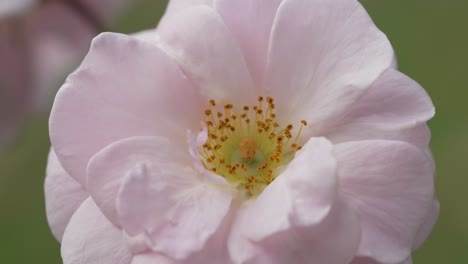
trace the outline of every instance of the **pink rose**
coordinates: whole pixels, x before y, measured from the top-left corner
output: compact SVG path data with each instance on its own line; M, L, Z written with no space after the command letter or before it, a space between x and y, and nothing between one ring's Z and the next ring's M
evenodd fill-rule
M15 136L18 128L29 111L42 111L48 108L50 99L59 86L60 80L76 66L86 53L93 37L107 28L110 23L111 19L127 0L112 1L70 0L43 1L35 0L8 0L0 2L0 58L0 114L0 145L7 143Z
M426 123L435 113L429 95L416 82L397 71L393 51L385 35L377 29L361 5L355 0L216 0L184 5L173 0L157 31L143 32L134 36L106 33L95 38L88 54L79 69L69 76L57 95L50 119L51 150L45 186L48 218L53 233L62 244L62 256L65 264L236 263L276 264L292 263L345 264L382 263L386 264L411 263L411 252L425 240L437 218L439 206L434 194L434 163L428 148L430 134Z

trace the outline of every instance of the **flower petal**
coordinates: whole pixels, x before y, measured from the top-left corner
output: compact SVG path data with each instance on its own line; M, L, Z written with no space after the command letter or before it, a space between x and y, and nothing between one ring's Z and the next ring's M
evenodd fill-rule
M171 260L164 256L159 254L155 254L153 253L151 254L143 254L134 256L133 260L132 260L131 264L180 264L182 263Z
M195 264L218 263L232 263L228 253L226 241L231 227L233 216L237 213L236 210L230 210L230 212L225 216L222 224L206 243L203 249L191 255L183 260L175 260L161 254L156 253L152 251L140 254L134 258L135 263L160 263Z
M231 255L235 263L305 263L313 259L317 263L345 263L353 257L358 245L360 229L358 220L349 207L336 199L336 162L332 154L333 147L325 138L312 138L295 157L284 171L254 200L241 209L238 217L235 221L229 245Z
M392 65L393 59L393 51L389 42L384 34L378 30L365 10L356 0L284 0L280 6L273 26L266 77L267 87L274 98L283 98L277 103L278 113L284 113L283 119L293 123L303 118L311 124L307 129L313 129L315 134L327 129L328 122L342 115L377 78L383 71Z
M388 69L382 74L352 107L346 116L344 122L368 123L380 127L386 128L407 127L426 122L434 116L435 110L430 98L423 88L416 82L402 73L392 69Z
M349 206L341 201L337 201L330 212L328 216L315 226L309 227L295 227L274 234L261 241L251 241L239 240L239 235L233 233L230 243L231 253L235 263L270 264L280 264L287 263L296 264L308 263L319 264L326 263L335 264L348 263L353 257L359 245L360 237L360 233L359 220ZM253 225L249 228L254 229ZM233 232L237 232L235 228Z
M228 232L231 227L232 217L236 212L235 210L231 210L224 220L221 226L216 233L207 242L204 248L200 251L183 260L175 260L154 252L148 253L142 253L134 257L132 264L161 263L162 264L195 264L218 263L233 263L231 260L227 251L227 247L226 243Z
M87 176L87 189L105 216L115 225L121 226L116 209L116 202L118 191L120 190L122 182L129 170L142 161L163 160L169 163L191 164L189 158L184 156L176 145L164 138L158 137L131 137L115 142L100 151L90 159Z
M123 240L122 231L113 226L102 214L91 198L88 198L80 207L72 218L65 232L62 243L62 256L64 264L130 264L132 257Z
M181 66L184 72L198 85L201 94L207 98L224 101L249 103L245 98L253 92L253 88L252 81L241 51L237 43L223 22L219 14L213 9L203 5L191 8L185 9L164 19L158 27L158 31L165 50L175 58ZM251 99L256 100L257 95L253 95Z
M89 158L105 146L117 140L132 136L158 135L181 139L175 142L184 142L186 130L192 126L198 127L202 112L199 108L197 97L191 84L181 72L176 64L154 45L137 39L114 33L104 33L94 39L90 52L79 69L69 77L67 81L57 94L50 120L50 130L51 140L58 157L66 171L80 183L85 184L85 171Z
M52 148L49 155L46 174L45 187L45 197L47 217L49 225L55 237L58 241L62 241L63 234L71 218L75 212L89 195L79 183L77 182L66 173L58 160Z
M430 138L430 134L425 124L435 113L433 104L424 89L415 82L403 74L392 69L388 69L379 78L358 100L344 117L340 119L335 127L324 134L335 143L339 142L360 140L365 139L393 139L406 141L423 149L427 146Z
M336 195L336 162L332 155L332 146L325 138L312 138L295 157L288 166L255 200L246 210L240 220L243 223L258 227L245 234L251 239L256 240L261 240L276 232L286 230L292 226L309 226L320 222L330 211ZM276 221L269 221L274 218ZM263 212L259 216L258 212Z
M159 36L156 29L148 29L150 30L145 30L131 34L130 36L141 40L146 41L152 44L157 45L158 45L159 41Z
M434 196L434 168L432 159L421 150L407 143L395 141L375 140L337 144L335 150L335 155L339 165L338 169L340 192L348 203L355 209L361 219L362 235L360 247L357 255L371 258L384 263L399 263L406 259L411 253L412 245L419 227L423 223Z
M265 70L267 62L267 56L269 48L271 30L274 19L281 0L238 0L234 1L226 0L217 0L214 5L223 18L225 24L230 30L239 43L251 75L255 82L255 86L260 87L263 85Z
M341 127L328 134L327 133L327 138L335 144L354 141L377 139L403 141L413 145L423 150L427 149L431 136L430 130L427 125L423 123L406 128L398 128L394 129L380 128L372 124L352 123Z
M130 171L121 187L117 201L117 208L124 228L131 235L147 231L151 248L155 251L163 253L176 259L185 259L190 255L201 250L205 245L209 238L213 236L220 226L230 207L232 197L230 193L203 182L197 181L192 169L182 168L171 168L165 162L153 160L153 164L139 164L134 170Z
M160 252L177 259L181 259L201 249L209 238L217 231L230 207L232 194L226 186L205 181L191 168L191 160L188 153L174 147L172 143L166 139L158 137L136 137L122 140L110 145L98 153L91 159L88 171L88 188L99 206L109 219L121 226L131 237L144 233L148 235L149 246L155 251Z
M420 247L425 241L428 237L437 221L440 211L440 206L439 201L436 199L432 202L432 206L430 210L426 216L423 225L420 227L415 240L413 247L413 249L416 249Z

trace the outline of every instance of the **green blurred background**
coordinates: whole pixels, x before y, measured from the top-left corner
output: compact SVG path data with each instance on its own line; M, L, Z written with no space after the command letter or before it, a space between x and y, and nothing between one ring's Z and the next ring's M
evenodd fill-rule
M468 0L361 0L381 30L385 32L396 50L400 70L419 82L430 94L436 107L436 116L429 124L433 135L431 145L437 163L437 191L441 204L441 216L432 234L425 244L414 255L414 264L461 264L468 263L468 205L468 190L468 133ZM23 133L18 140L17 144L0 153L0 263L40 263L55 264L61 263L60 247L51 234L45 216L43 185L46 159L50 143L48 137L47 124L48 114L32 116L26 124ZM128 33L154 27L164 10L166 1L156 0L140 0L118 18L112 31Z

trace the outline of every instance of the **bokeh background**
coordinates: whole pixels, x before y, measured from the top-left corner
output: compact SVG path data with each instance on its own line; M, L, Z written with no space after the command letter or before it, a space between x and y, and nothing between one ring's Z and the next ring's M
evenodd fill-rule
M437 165L437 193L441 203L441 216L430 238L414 255L414 264L461 264L468 263L468 0L361 0L380 29L385 32L395 48L400 70L419 82L431 96L436 107L436 117L429 123L432 133L431 145ZM60 256L60 247L49 231L45 214L43 187L46 159L50 144L48 136L48 112L31 115L16 143L0 151L0 263L38 263L57 264L62 263ZM134 4L116 19L112 31L128 33L154 27L165 9L166 1L160 0L136 0Z

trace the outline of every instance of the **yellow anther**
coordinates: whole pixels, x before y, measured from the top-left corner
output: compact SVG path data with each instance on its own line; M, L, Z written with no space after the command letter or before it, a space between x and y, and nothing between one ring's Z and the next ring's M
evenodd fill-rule
M298 131L293 132L294 128L292 124L280 125L276 120L275 105L274 98L259 96L256 105L246 105L236 109L235 105L229 103L218 106L214 99L209 101L210 107L204 111L205 124L208 131L208 139L199 150L202 164L206 168L224 177L238 188L247 190L248 195L255 195L262 191L265 187L275 179L274 171L281 165L290 161L301 147L298 143L299 136L302 130L308 123L301 119Z

